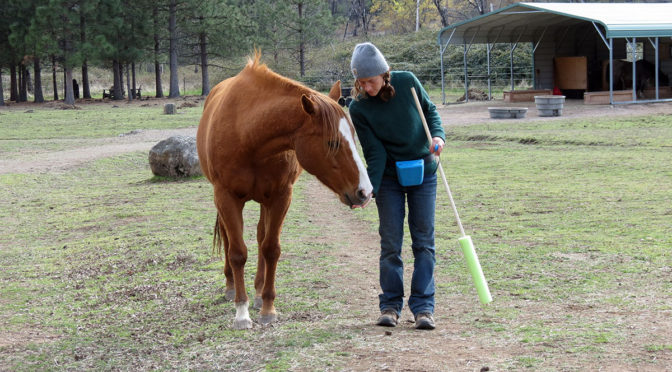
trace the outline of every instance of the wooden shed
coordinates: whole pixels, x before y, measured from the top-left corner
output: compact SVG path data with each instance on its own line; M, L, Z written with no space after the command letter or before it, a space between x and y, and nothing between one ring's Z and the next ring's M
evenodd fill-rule
M464 49L464 63L465 93L469 83L467 64L469 47L473 44L486 44L489 52L494 44L505 43L513 49L520 43L532 43L532 71L535 91L549 92L555 89L579 98L583 97L585 103L603 103L607 104L672 101L670 82L672 75L672 3L517 3L498 10L442 29L438 36L441 58L443 101L445 105L444 54L448 45L462 45ZM525 92L518 91L508 96L526 96ZM511 93L515 89L512 80Z

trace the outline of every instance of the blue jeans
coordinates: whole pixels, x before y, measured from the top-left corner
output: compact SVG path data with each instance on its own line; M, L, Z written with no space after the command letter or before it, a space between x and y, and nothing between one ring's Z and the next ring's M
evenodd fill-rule
M411 282L411 292L408 302L409 307L414 315L423 312L434 313L434 296L435 292L434 275L435 260L434 229L437 175L425 175L422 185L407 187L401 186L395 178L384 177L376 197L376 202L380 222L379 229L381 240L380 271L380 285L383 293L379 295L380 310L393 309L399 314L403 307L404 290L403 281L403 264L401 254L403 242L406 199L408 199L408 221L414 258L414 269Z

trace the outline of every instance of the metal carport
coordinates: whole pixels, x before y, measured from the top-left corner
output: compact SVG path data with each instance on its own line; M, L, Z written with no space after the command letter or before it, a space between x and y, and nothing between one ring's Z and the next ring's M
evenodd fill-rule
M553 39L557 45L559 40L564 41L573 29L582 28L580 32L574 32L574 48L592 34L597 35L608 52L609 64L609 102L615 104L613 97L614 85L613 79L614 43L630 43L634 51L638 38L649 44L645 48L653 50L655 63L655 99L645 100L638 100L636 92L636 64L632 63L633 71L632 76L633 94L632 101L617 103L672 101L672 99L659 99L658 73L660 66L659 48L661 37L668 43L672 34L672 3L517 3L493 12L443 28L439 33L438 38L441 59L442 97L445 105L444 54L449 44L464 45L465 96L468 100L467 54L472 44L487 44L488 58L488 75L490 75L490 64L489 53L495 43L510 43L512 52L520 42L532 42L533 64L539 62L534 58L538 48L548 40ZM668 68L672 70L672 60Z

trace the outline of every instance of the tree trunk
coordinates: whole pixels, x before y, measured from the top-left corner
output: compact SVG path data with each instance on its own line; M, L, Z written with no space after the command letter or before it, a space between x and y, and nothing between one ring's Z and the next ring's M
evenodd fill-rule
M87 99L91 99L90 86L90 84L88 74L88 63L86 59L82 64L82 98Z
M5 105L4 98L4 93L2 81L2 68L0 68L0 106L4 106Z
M131 73L129 69L130 68L128 62L126 65L126 81L128 96L128 100L130 103L133 99L133 91L131 86L131 82L130 79Z
M88 60L85 58L82 64L82 98L87 99L91 99L90 86L88 74ZM85 30L86 23L86 19L84 16L80 16L80 32L81 46L86 42L86 28Z
M201 95L206 96L210 93L209 81L208 66L207 43L207 38L205 33L201 33L199 38L200 40L200 50L201 64L202 86L202 91Z
M115 100L119 100L122 99L122 78L120 74L120 65L118 61L114 60L113 63L114 84L113 87L114 92L113 95Z
M441 20L442 27L448 27L450 24L448 14L448 9L442 4L443 0L432 0L440 16Z
M67 70L64 65L63 77L64 81L63 92L64 102L67 97L68 87L69 87L67 83L68 79L67 74Z
M25 71L26 89L27 93L31 94L34 93L34 88L33 83L31 77L30 69L27 67L25 67Z
M301 78L305 76L305 50L304 35L303 26L300 26L298 33L299 33L299 54L300 74ZM302 22L303 17L302 12L303 4L299 2L298 7L299 22Z
M124 73L123 64L120 62L118 65L119 74L120 78L120 86L121 94L119 99L123 99L124 95L125 97L124 86Z
M27 69L26 67L22 62L19 66L19 79L20 77L19 83L20 81L19 90L19 101L22 102L27 102Z
M36 103L43 103L44 99L41 78L41 68L40 61L39 57L35 56L34 59L34 76L35 74L34 101Z
M136 79L136 69L135 62L132 62L131 66L132 80L132 92L137 92ZM133 98L138 98L134 96Z
M22 99L22 90L23 82L22 84L23 76L23 68L22 64L19 64L17 70L17 91L16 102L23 102Z
M52 64L52 73L53 93L53 97L54 101L59 101L57 84L56 71L56 60L54 55L51 56Z
M155 78L156 94L156 98L161 98L163 97L161 73L159 59L160 46L158 30L158 7L153 7L154 39L154 56Z
M17 102L18 98L17 77L16 65L12 62L10 65L10 101L12 101Z
M416 0L416 21L415 32L418 32L420 27L420 16L419 18L420 10L420 0Z
M156 59L155 62L155 76L156 94L156 98L163 98L164 96L162 89L162 84L161 73L160 69L161 69L160 63Z
M169 49L170 59L170 77L169 98L175 98L180 96L179 87L177 52L177 35L176 16L177 0L170 0L169 11L169 28L168 26L170 43Z
M66 91L64 103L71 105L74 105L75 101L74 99L73 82L72 68L70 67L65 67L65 83Z

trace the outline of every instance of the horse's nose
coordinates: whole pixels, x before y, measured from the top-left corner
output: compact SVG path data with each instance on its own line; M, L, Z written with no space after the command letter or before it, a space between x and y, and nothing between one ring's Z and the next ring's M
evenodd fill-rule
M362 203L367 202L370 197L370 195L366 193L364 189L360 188L361 189L358 189L356 194L358 199L359 199L359 202Z

